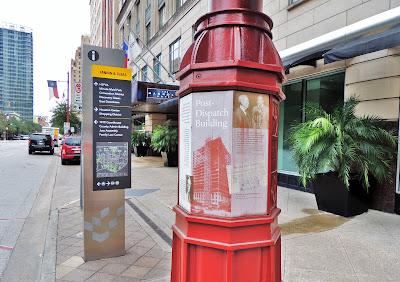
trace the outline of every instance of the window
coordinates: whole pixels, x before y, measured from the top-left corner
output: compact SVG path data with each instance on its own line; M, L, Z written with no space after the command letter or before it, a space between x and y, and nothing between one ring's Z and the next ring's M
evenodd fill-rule
M132 78L132 82L134 83L137 82L137 74L134 74Z
M160 52L160 54L156 56L156 57L153 61L154 77L154 81L156 82L160 82L161 80L161 65L160 63L162 59L161 54Z
M146 66L142 68L142 81L146 82L150 81L148 79L148 70L147 66Z
M183 6L183 4L188 0L177 0L177 9L178 9Z
M139 35L140 37L140 2L138 2L136 6L136 26L135 31L138 37Z
M298 169L296 165L292 160L292 154L289 148L288 137L288 130L293 123L305 121L307 117L304 114L302 110L305 104L309 102L317 103L329 113L331 112L336 104L344 101L344 81L345 75L344 71L339 73L331 74L315 78L311 78L287 84L283 86L283 91L286 95L286 99L280 103L279 128L278 161L278 170L287 172L298 173Z
M302 0L290 0L290 4L293 4L300 1Z
M145 12L145 24L146 26L149 25L149 24L151 20L151 2L149 1L148 0L147 5Z
M151 24L150 24L146 26L146 42L149 42L151 38Z
M179 68L181 60L181 38L178 38L177 40L173 42L170 46L170 69L171 73L175 73L179 71Z
M160 29L165 25L166 21L166 9L164 4L161 9L159 11L159 29Z

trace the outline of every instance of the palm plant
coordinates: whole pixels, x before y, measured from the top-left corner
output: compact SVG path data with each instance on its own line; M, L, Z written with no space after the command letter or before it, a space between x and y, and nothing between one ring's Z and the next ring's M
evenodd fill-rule
M151 135L151 147L155 150L159 152L165 152L165 153L177 151L178 145L178 130L177 128L173 128L170 124L170 120L167 120L164 125L157 125L155 129Z
M337 177L342 180L345 185L349 190L349 181L355 177L359 180L367 192L370 186L369 175L373 176L380 181L390 178L390 160L395 156L397 140L393 131L386 130L387 121L378 117L372 116L356 117L355 108L360 103L359 99L353 96L341 104L337 105L331 115L317 105L307 104L305 110L308 121L291 126L289 141L295 162L299 167L302 183L305 188L309 178L314 179L316 175L322 171L333 170Z
M131 134L131 141L132 147L143 146L149 146L150 144L150 137L148 133L147 132L133 131Z

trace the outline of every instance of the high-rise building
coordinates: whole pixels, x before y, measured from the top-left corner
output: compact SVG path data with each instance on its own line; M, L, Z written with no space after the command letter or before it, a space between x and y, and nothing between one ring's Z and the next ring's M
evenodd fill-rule
M110 48L118 48L118 27L116 23L116 19L119 13L118 6L119 5L118 1L110 0L89 0L90 10L90 15L91 19L90 30L91 35L90 42L91 45Z
M225 216L231 212L230 201L231 197L229 189L229 183L228 179L227 166L231 165L230 154L219 136L217 139L211 140L211 138L206 140L206 145L194 152L193 156L194 164L193 162L194 192L192 208L192 212L202 214L211 214L219 216Z
M76 83L82 83L82 50L81 46L79 46L76 51L74 59L71 59L70 85L70 95L71 101L70 99L71 106L72 108L78 111L82 111L81 110L82 103L77 103L75 99L75 91L76 91L75 87ZM89 45L90 43L90 37L82 34L81 39L81 45Z
M33 121L33 42L31 29L26 27L13 24L0 24L0 113L8 113L15 112L19 114L22 120Z

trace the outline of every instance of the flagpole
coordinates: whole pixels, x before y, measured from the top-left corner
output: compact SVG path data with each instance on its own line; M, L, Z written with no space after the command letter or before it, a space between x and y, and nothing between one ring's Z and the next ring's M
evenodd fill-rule
M69 72L67 72L67 122L69 122ZM68 136L69 134L69 129L68 131Z
M164 69L172 79L174 83L175 81L175 76L172 74L170 72L162 63L154 54L151 50L147 45L147 44L143 42L137 34L132 30L130 25L128 24L130 23L126 23L126 24L129 28L129 32L134 34L135 36L143 45L150 53L159 63Z

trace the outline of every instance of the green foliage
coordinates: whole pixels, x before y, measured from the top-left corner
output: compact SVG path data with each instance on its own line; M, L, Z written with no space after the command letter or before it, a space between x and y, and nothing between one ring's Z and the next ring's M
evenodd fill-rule
M60 128L60 131L63 132L64 122L67 122L67 103L65 102L59 102L61 103L57 103L56 107L52 109L52 113L53 113L50 123L52 124L52 127L56 127ZM69 108L69 118L70 126L75 128L75 132L77 132L77 129L80 128L80 121L77 115L77 112L70 107Z
M8 121L8 128L9 128L8 132L10 136L15 135L20 135L22 134L27 135L36 131L41 133L41 126L31 121L22 121L18 120L14 117L11 117ZM6 115L1 114L3 115L0 115L0 133L6 132L7 123L7 119Z
M333 170L349 189L350 176L355 174L367 191L369 187L369 174L373 175L379 182L390 178L390 162L395 156L397 144L397 138L393 132L385 129L388 124L386 120L373 116L356 117L355 108L360 102L357 97L352 97L343 103L336 106L332 114L329 114L317 105L313 104L307 104L305 110L308 121L295 125L290 128L289 140L294 160L300 171L302 184L306 186L307 180L315 178L316 174L322 171Z
M150 138L149 134L146 132L140 131L134 130L136 131L132 131L131 137L131 141L132 147L143 146L150 146L151 141Z
M155 129L151 135L151 147L155 150L159 152L163 151L167 153L177 151L178 147L178 128L170 126L170 120L167 120L164 125L156 125Z

